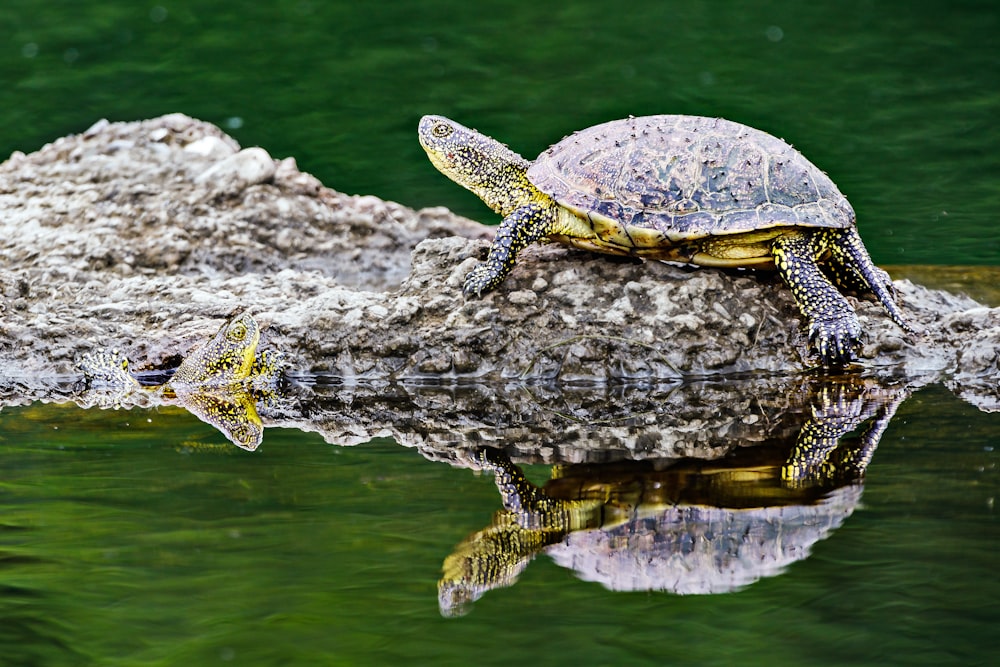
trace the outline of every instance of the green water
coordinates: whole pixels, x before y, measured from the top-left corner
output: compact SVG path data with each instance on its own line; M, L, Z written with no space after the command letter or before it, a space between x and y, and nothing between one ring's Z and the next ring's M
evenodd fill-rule
M435 589L443 561L462 539L485 526L501 502L490 477L434 461L385 439L345 448L290 429L268 429L262 449L252 454L229 445L219 433L179 410L117 412L38 404L0 412L0 663L13 665L114 664L515 664L988 665L1000 654L996 545L1000 535L994 503L999 490L996 416L978 412L941 388L930 387L904 401L873 457L860 505L803 560L734 594L677 596L664 592L612 592L539 555L514 585L487 592L464 618L442 618ZM528 466L528 476L540 482L549 476L548 466Z
M807 557L737 593L707 596L612 592L539 555L511 587L488 591L462 619L442 618L436 592L443 561L462 540L487 524L501 503L490 477L438 463L386 439L348 448L296 430L269 428L259 452L244 452L182 410L116 412L37 404L0 410L0 665L367 664L989 665L1000 661L997 497L998 416L977 411L938 386L905 401L874 454L860 506ZM219 124L245 145L260 145L345 192L372 194L416 207L442 205L479 220L496 220L482 204L432 169L415 141L416 120L424 113L447 114L501 139L530 158L571 130L629 114L678 113L725 116L784 137L830 174L853 203L866 244L880 264L1000 264L1000 11L992 0L911 3L902 1L545 3L485 2L94 2L6 0L0 8L0 157L85 129L98 119L130 120L178 111ZM551 470L539 465L528 476L542 482Z

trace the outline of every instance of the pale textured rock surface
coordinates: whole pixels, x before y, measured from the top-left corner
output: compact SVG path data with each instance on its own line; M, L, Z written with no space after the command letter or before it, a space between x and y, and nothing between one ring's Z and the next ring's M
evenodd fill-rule
M348 196L326 188L288 159L275 161L261 148L242 149L215 126L175 114L137 123L98 123L84 134L62 138L29 155L16 154L0 166L0 359L6 376L27 378L71 373L76 357L95 346L118 346L141 368L170 367L235 310L250 307L266 329L266 341L285 352L295 373L331 373L345 382L479 378L584 382L756 372L796 373L810 367L799 319L789 293L774 275L677 267L655 262L639 264L553 246L531 247L499 291L473 301L461 296L462 278L486 250L490 229L437 208L416 211L369 196ZM874 369L912 374L930 372L951 378L963 388L982 386L994 392L1000 371L1000 309L902 280L896 283L903 312L924 334L905 336L871 300L856 302L867 338L863 363Z

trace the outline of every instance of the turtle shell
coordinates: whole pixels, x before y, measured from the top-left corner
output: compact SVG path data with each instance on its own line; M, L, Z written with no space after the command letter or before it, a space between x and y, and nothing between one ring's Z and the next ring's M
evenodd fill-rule
M736 234L779 227L846 228L855 225L855 213L846 199L826 175L786 142L761 131L724 119L678 115L659 115L624 119L597 125L568 136L542 153L527 171L530 182L575 214L589 220L599 234L616 235L623 226L636 245L650 247L717 235Z

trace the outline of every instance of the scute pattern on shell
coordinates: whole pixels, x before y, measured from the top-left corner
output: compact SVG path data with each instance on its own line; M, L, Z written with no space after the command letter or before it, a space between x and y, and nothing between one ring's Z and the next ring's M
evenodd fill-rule
M783 226L846 228L855 225L854 211L829 177L788 144L764 132L724 119L675 115L658 115L607 122L570 135L541 154L527 172L531 183L580 215L593 214L624 225L657 230L673 241Z

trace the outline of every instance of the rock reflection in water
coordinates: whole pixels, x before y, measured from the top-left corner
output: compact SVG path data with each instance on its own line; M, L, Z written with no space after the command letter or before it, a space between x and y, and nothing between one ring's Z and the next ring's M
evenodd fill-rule
M639 461L555 466L552 478L543 487L532 485L503 451L484 447L474 456L481 469L493 471L503 505L488 527L471 535L445 560L439 588L439 608L444 616L462 615L488 590L512 585L534 556L543 550L558 564L572 569L584 580L599 582L611 590L653 590L684 594L728 593L781 571L791 563L808 557L812 545L840 526L858 504L862 490L861 479L883 433L907 391L889 388L853 377L820 386L812 396L812 412L794 437L779 436L754 446L737 448L727 457L713 461L686 459L676 462ZM849 435L865 423L860 435Z

